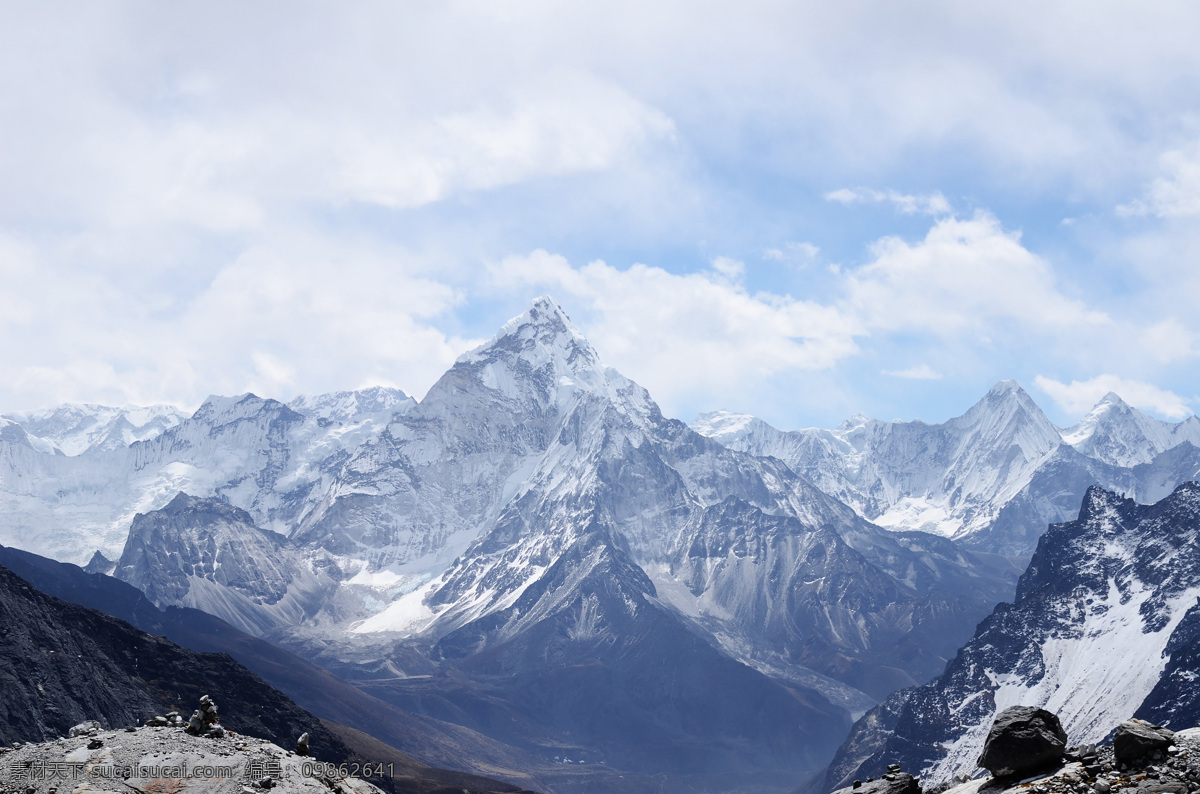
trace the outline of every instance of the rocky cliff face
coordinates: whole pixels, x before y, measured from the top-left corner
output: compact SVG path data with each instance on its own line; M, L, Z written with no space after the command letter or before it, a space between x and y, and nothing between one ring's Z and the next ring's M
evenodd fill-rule
M9 773L21 759L46 762L77 761L83 765L119 762L122 750L137 751L124 765L143 759L144 754L194 753L237 765L239 755L264 750L281 759L302 733L308 733L313 762L362 767L367 763L392 762L393 773L375 780L387 792L435 792L449 787L470 792L517 792L525 789L476 776L432 767L336 724L322 722L224 653L198 653L94 610L44 594L5 567L0 567L0 720L0 743L6 746L22 743L26 746L1 758L0 763ZM149 718L175 711L186 715L207 692L221 704L220 723L231 732L222 739L187 737L180 726L140 729L133 733L112 730L62 740L78 724L97 719L100 729L139 726ZM78 596L105 599L112 609L131 608L133 616L158 626L172 621L135 593L123 593L117 581L110 588L88 575L59 579L59 585ZM18 554L15 562L53 577L55 563ZM215 791L213 780L197 779L161 783L201 791ZM32 785L36 791L62 790L62 780L26 780L19 789ZM310 781L292 780L299 790L330 790L331 784L309 774ZM238 774L232 792L255 781ZM199 618L186 621L194 631L208 617L198 612ZM288 782L276 780L287 791Z
M509 780L529 788L544 789L539 776L548 770L536 758L464 728L398 709L353 687L326 670L262 639L244 633L216 617L196 609L172 607L160 610L137 589L119 580L15 549L0 546L0 565L9 569L43 593L115 617L151 635L164 637L186 648L203 653L226 653L308 712L317 716L361 755L368 758L395 757L398 747L434 766ZM410 757L406 767L421 766ZM429 769L421 769L421 777L433 774ZM360 744L374 749L358 749Z
M333 757L349 755L348 750L313 717L224 654L197 654L162 638L146 634L115 618L43 594L5 568L0 569L0 680L5 694L0 700L0 743L39 741L66 735L71 726L92 718L111 728L137 724L171 710L189 713L203 693L219 693L229 706L224 718L227 728L289 745L306 729L315 737L314 746L326 746Z
M124 549L113 575L139 588L156 606L183 606L203 609L257 636L284 625L294 625L316 616L337 584L322 572L312 570L285 537L257 528L248 512L211 499L199 499L180 492L165 508L135 517Z
M1013 704L1041 706L1058 713L1073 743L1097 742L1126 715L1134 713L1163 723L1194 722L1195 700L1183 683L1198 674L1192 649L1200 592L1200 486L1191 481L1154 505L1144 506L1099 488L1089 488L1076 521L1053 526L1042 538L1029 567L1019 582L1015 603L998 605L937 680L893 697L886 706L860 720L830 770L827 782L831 789L846 779L876 770L887 759L900 759L907 769L920 770L923 781L935 783L972 769L995 712Z

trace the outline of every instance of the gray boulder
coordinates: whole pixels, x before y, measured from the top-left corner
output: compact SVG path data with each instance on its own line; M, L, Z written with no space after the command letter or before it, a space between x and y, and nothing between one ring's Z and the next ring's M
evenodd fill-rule
M85 735L92 735L102 730L101 725L98 721L93 720L83 722L74 726L69 729L69 737L72 738Z
M1056 714L1040 708L1014 705L996 716L985 742L978 764L991 772L994 777L1008 777L1043 770L1060 764L1066 747L1067 735Z
M1156 751L1165 750L1174 743L1175 735L1172 731L1139 719L1132 719L1119 724L1115 734L1113 744L1114 755L1117 762L1125 764L1133 763L1150 755Z

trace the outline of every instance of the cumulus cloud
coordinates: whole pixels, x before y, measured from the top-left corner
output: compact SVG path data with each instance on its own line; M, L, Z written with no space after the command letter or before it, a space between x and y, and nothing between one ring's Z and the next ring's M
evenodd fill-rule
M563 257L539 250L525 256L507 258L489 267L498 287L549 290L584 318L586 332L608 362L638 380L668 405L690 394L705 393L715 399L745 399L768 378L782 372L827 369L856 351L857 321L833 307L774 294L749 292L740 281L741 269L729 260L716 260L713 270L682 275L640 264L621 270L598 260L576 268Z
M938 216L950 215L953 211L949 203L940 192L923 195L904 194L893 190L883 191L863 187L851 189L843 188L829 192L824 195L825 200L849 206L866 203L871 204L887 203L892 205L900 212L907 215L920 214Z
M1177 77L1200 69L1194 33L1200 9L1109 7L1091 10L1085 26L1064 3L1011 3L980 9L862 4L782 4L756 0L697 11L683 0L607 5L449 1L418 9L370 0L347 7L299 2L288 8L218 2L214 5L80 5L68 17L45 3L13 9L0 32L0 113L6 146L0 149L0 329L19 342L0 352L0 406L21 407L59 399L184 401L250 388L280 394L382 380L419 392L467 345L493 295L480 285L479 262L492 260L495 280L554 292L587 323L614 364L675 394L747 394L783 373L819 373L888 340L920 348L886 360L942 362L932 348L952 346L977 363L1007 334L1013 350L1046 339L1083 357L1176 363L1196 354L1191 241L1139 258L1163 278L1130 310L1104 285L1089 293L1085 265L1051 265L988 214L958 219L943 194L848 186L812 202L827 186L931 184L985 206L1003 189L1008 223L1026 223L1012 195L1109 197L1132 182L1148 185L1137 212L1164 217L1193 216L1200 154L1178 144L1179 119L1197 111L1196 93ZM838 205L886 207L931 225L923 239L885 237L855 266L862 243L886 234ZM506 255L540 248L563 251L583 263L601 253L621 267ZM692 250L732 252L690 273ZM785 380L792 394L811 383Z
M209 393L253 390L274 396L381 381L420 393L474 340L440 329L463 304L482 235L428 233L424 247L393 226L402 216L507 187L629 168L675 144L674 122L612 79L566 62L522 66L499 58L486 23L446 46L460 8L409 16L382 4L332 13L301 4L282 19L254 8L199 14L184 6L152 13L130 9L84 9L70 21L31 8L11 15L0 37L1 57L24 66L0 72L0 119L7 141L0 156L0 301L0 329L22 336L0 352L0 403L10 409L67 400L194 403Z
M680 274L641 264L622 269L598 260L581 266L543 250L504 259L489 266L493 284L509 292L549 291L578 312L582 325L608 362L645 385L669 408L686 394L706 394L712 404L742 405L775 379L795 379L802 373L829 370L866 350L903 350L906 356L951 354L970 368L996 355L997 347L1019 356L1031 348L1046 356L1052 347L1075 362L1097 358L1171 362L1193 354L1192 338L1178 321L1168 318L1149 324L1114 318L1069 293L1048 261L1025 248L1018 233L1005 230L993 215L980 211L969 219L939 218L918 241L886 237L871 247L869 262L832 273L831 296L825 301L801 300L780 292L748 290L745 263L718 256L707 271ZM927 362L905 368L882 370L883 375L910 380L938 380L944 376ZM1178 412L1169 401L1149 399L1150 392L1135 384L1133 393L1162 413Z
M1109 392L1114 392L1131 405L1173 419L1183 419L1192 413L1191 402L1170 391L1141 381L1124 379L1113 374L1103 374L1084 381L1072 380L1069 384L1040 375L1035 378L1035 385L1066 411L1074 415L1084 415Z
M484 107L429 120L415 130L389 134L344 130L331 134L337 154L333 187L336 193L394 208L408 208L440 200L457 191L496 188L536 177L605 170L629 158L646 142L671 139L674 128L672 121L660 111L645 105L614 85L584 75L574 74L539 80L537 86L518 92L503 108Z
M324 245L319 238L289 239L250 248L221 268L198 293L177 301L146 303L139 294L116 291L97 280L73 284L72 275L53 262L42 263L43 294L24 296L34 318L22 324L22 345L6 345L0 352L0 367L12 374L3 387L7 403L14 407L33 407L61 401L147 404L165 402L193 408L205 394L252 392L285 399L301 391L326 391L379 383L397 386L420 395L463 351L479 341L439 331L436 325L463 302L463 293L423 274L423 265L401 249L385 257L370 248Z
M921 241L912 244L894 236L882 239L872 247L873 261L846 274L847 303L869 327L886 330L921 330L941 335L982 334L997 323L1018 323L1028 328L1098 327L1112 323L1107 316L1062 293L1051 264L1022 246L1019 234L1004 231L997 218L981 211L970 219L940 218Z

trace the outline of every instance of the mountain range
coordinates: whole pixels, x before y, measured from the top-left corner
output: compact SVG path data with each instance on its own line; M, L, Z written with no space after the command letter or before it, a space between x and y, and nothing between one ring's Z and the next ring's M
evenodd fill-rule
M140 589L156 607L199 609L321 665L389 706L466 729L573 772L552 784L563 792L618 778L628 791L788 791L826 765L856 718L887 722L873 705L938 676L997 603L1011 598L1017 577L1048 523L1068 518L1094 483L1142 501L1157 500L1200 471L1200 419L1172 425L1145 416L1110 394L1076 428L1057 429L1015 382L1000 383L963 416L940 425L853 419L834 430L781 432L752 417L722 413L702 416L691 426L665 417L645 390L606 365L557 304L541 297L488 342L459 358L420 401L386 388L294 399L287 404L253 395L209 398L193 415L74 406L0 419L0 542L115 575Z
M1149 417L1110 392L1080 422L1069 428L1057 428L1015 381L1002 381L966 413L940 424L878 420L856 415L833 430L780 431L755 417L725 412L702 414L691 427L731 448L779 459L880 527L928 532L955 539L971 548L1013 555L1030 555L1047 525L1071 519L1088 487L1096 483L1146 503L1159 500L1180 483L1200 476L1200 419L1193 415L1176 424Z

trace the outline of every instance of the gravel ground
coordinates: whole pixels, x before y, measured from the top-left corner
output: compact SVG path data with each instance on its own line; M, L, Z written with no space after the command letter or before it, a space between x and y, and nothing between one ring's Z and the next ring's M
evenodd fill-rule
M0 794L83 794L90 792L173 794L184 792L223 794L262 794L267 791L282 794L381 794L380 789L353 774L368 778L374 770L336 769L310 758L298 756L266 741L230 732L219 738L191 736L178 727L145 727L113 731L96 731L88 735L0 749Z

